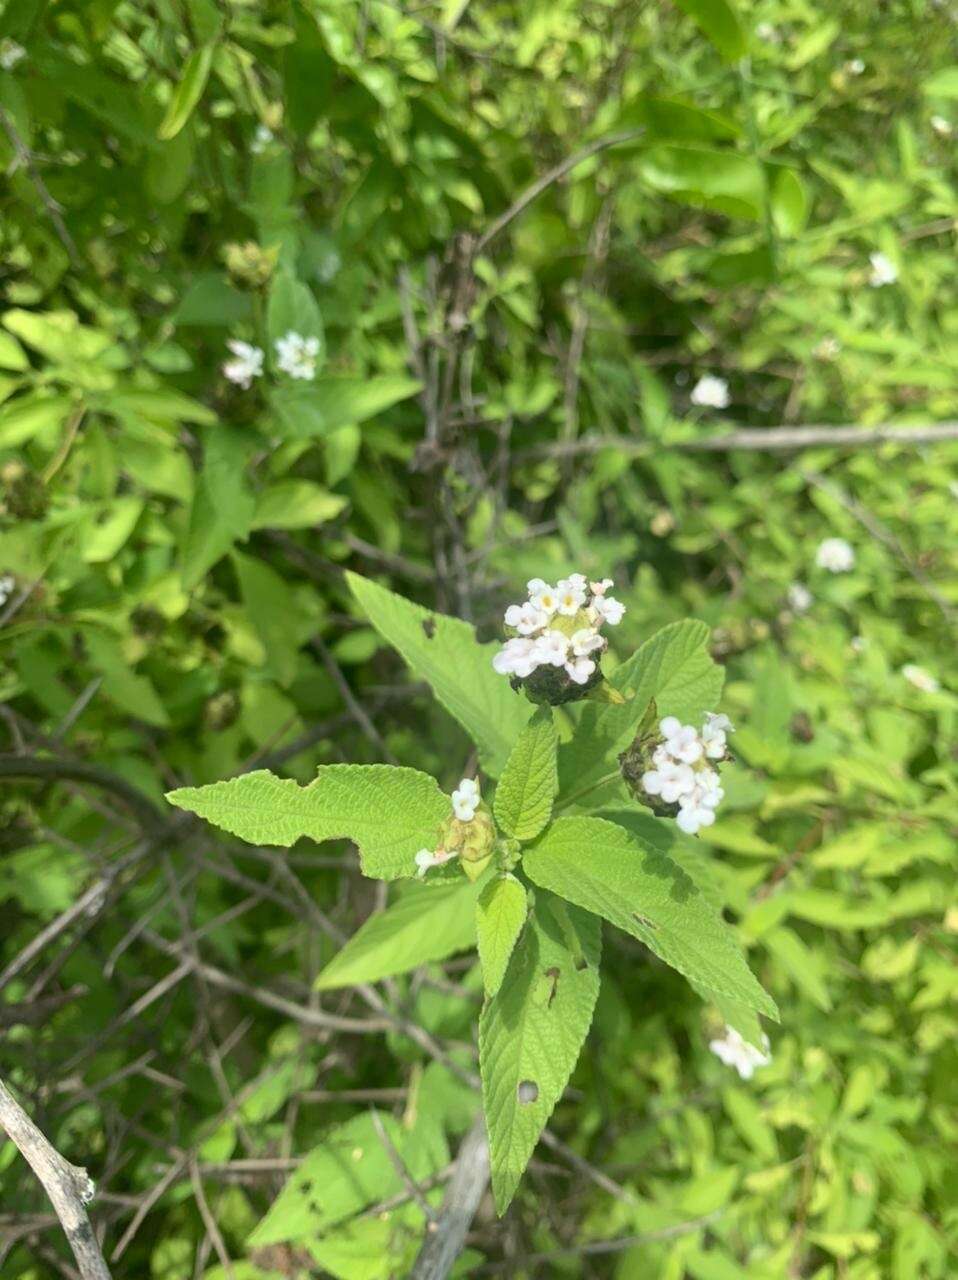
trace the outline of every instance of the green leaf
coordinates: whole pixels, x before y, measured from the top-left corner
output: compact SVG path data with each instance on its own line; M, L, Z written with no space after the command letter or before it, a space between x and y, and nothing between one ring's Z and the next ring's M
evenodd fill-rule
M371 1204L402 1192L405 1186L394 1165L394 1156L383 1142L371 1113L366 1112L330 1129L321 1145L311 1151L292 1175L266 1215L249 1237L249 1245L256 1247L287 1241L312 1239ZM378 1119L413 1180L425 1181L448 1161L448 1151L438 1126L422 1124L410 1132L390 1114L381 1114Z
M765 179L759 162L753 157L731 150L662 144L652 147L642 152L637 160L644 181L654 189L690 205L714 210L733 216L754 220L761 219L765 203Z
M294 332L305 338L316 338L320 344L316 360L317 369L322 366L325 353L325 340L323 322L319 307L310 289L287 271L279 271L274 277L269 297L267 312L267 323L272 363L276 368L276 357L275 344L289 332Z
M558 784L556 756L558 741L550 707L538 709L527 726L521 732L504 768L495 794L494 811L497 823L507 834L521 841L533 840L549 821Z
M202 97L209 75L216 45L212 41L195 50L188 58L180 81L173 93L156 136L162 141L169 141L177 135L187 122Z
M416 875L415 854L422 848L435 848L438 827L450 815L450 803L433 778L416 770L385 765L336 765L320 766L316 780L304 787L292 779L281 779L264 769L198 788L181 788L167 794L168 801L201 817L249 843L288 846L304 836L318 842L336 838L351 839L359 848L363 872L368 876L389 880Z
M293 610L290 587L278 573L258 558L234 552L232 558L235 566L243 604L250 622L266 651L269 669L281 685L288 686L293 680L297 673L299 640L295 623L299 620L291 616Z
M24 371L30 367L29 360L20 343L10 334L0 331L0 368L5 370Z
M781 236L798 236L804 229L808 214L808 197L801 180L795 170L786 166L769 166L771 179L770 190L771 209L776 228Z
M930 76L922 83L922 91L929 96L952 99L958 97L958 66L944 67Z
M579 721L572 740L559 750L560 793L563 797L586 796L588 790L617 767L617 755L630 744L651 700L655 700L658 718L673 714L684 722L701 723L704 713L716 705L725 676L708 653L710 629L698 620L687 620L662 627L610 675L608 682L628 699L625 704L615 705L586 702L579 714Z
M420 607L353 572L346 572L346 583L380 635L397 650L415 674L429 683L440 702L475 741L484 770L493 778L498 777L518 735L531 716L532 706L512 690L507 679L494 672L491 660L499 645L478 643L472 625Z
M685 871L664 852L610 821L594 817L575 816L558 819L523 858L523 868L531 881L601 916L638 939L688 979L770 1016L777 1017L776 1007L749 970L735 933L712 907Z
M14 448L27 442L45 430L61 425L74 403L69 396L48 396L38 392L23 396L0 408L0 448Z
M484 1107L490 1147L492 1183L497 1210L501 1216L508 1206L537 1141L569 1079L590 1026L599 989L600 929L597 919L539 893L521 947L515 950L500 990L484 1006L479 1023L479 1045Z
M278 386L271 395L271 403L290 437L301 438L330 433L344 427L367 421L393 405L417 393L422 385L408 377L384 376L364 379L338 377L322 378L313 382Z
M692 18L726 61L733 62L747 54L747 42L745 33L737 13L728 0L674 0L679 7Z
M395 903L369 918L319 974L314 985L321 990L377 981L382 978L406 972L428 962L440 960L456 952L471 948L476 942L475 908L480 886L460 876L448 882L410 886Z
M348 499L308 480L296 479L286 479L271 485L258 495L251 528L255 530L263 528L286 529L311 528L327 522L339 515L348 504Z
M207 436L203 466L195 491L181 556L181 575L184 589L190 591L237 541L247 539L256 503L247 485L245 473L249 449L243 436L226 426L214 428Z
M476 933L486 995L492 998L500 988L511 954L525 923L528 909L528 899L525 887L512 874L505 874L497 877L487 884L478 901L476 912Z

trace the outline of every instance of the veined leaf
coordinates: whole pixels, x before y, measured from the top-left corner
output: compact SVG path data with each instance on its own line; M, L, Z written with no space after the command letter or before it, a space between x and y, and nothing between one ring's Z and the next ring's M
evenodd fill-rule
M415 674L429 683L440 702L475 741L484 770L492 777L498 777L518 735L531 716L532 706L512 690L507 679L494 672L491 660L498 646L478 643L472 625L420 607L357 574L346 572L346 583L380 635L398 650Z
M385 765L336 765L320 766L316 780L304 787L292 779L281 779L263 769L198 788L181 788L167 794L168 801L197 815L250 843L289 846L304 835L318 842L336 838L350 839L359 847L363 872L369 876L389 880L415 875L415 855L422 847L434 848L439 825L450 815L450 803L433 778L416 770Z
M346 498L306 479L288 478L271 485L258 495L252 522L252 529L268 528L287 529L314 527L335 518L349 504Z
M745 33L737 13L728 0L674 0L680 9L692 18L726 61L733 62L747 54L747 43Z
M210 42L193 51L186 62L181 79L173 93L157 134L160 141L167 141L175 137L188 121L204 92L212 64L216 43Z
M314 980L316 989L323 990L369 982L408 971L426 963L443 959L455 952L470 949L476 942L475 909L481 886L461 876L453 880L435 885L416 884L409 887L396 902L369 918Z
M532 840L543 830L551 815L553 802L558 786L556 757L558 741L550 707L539 708L527 726L522 730L504 768L495 794L494 811L497 823L507 834L521 841Z
M319 378L313 382L278 386L271 395L271 404L290 437L299 438L322 435L369 420L393 405L415 394L420 388L420 383L405 377L388 375L364 379L340 377Z
M525 923L528 909L528 896L525 888L516 877L506 874L495 878L486 885L479 898L476 910L476 933L486 995L492 998L500 988L513 949Z
M29 393L0 408L0 448L16 448L48 428L59 426L66 417L75 402L67 395L47 396L41 393Z
M653 952L693 982L776 1019L777 1007L752 975L733 930L710 905L687 873L667 855L614 823L595 817L574 816L558 819L523 857L523 868L531 880L579 906L595 912L645 944Z
M539 894L521 947L515 950L500 990L484 1005L479 1024L479 1046L484 1106L490 1149L493 1190L498 1213L505 1213L537 1141L569 1079L590 1026L598 992L601 937L598 920L545 894Z

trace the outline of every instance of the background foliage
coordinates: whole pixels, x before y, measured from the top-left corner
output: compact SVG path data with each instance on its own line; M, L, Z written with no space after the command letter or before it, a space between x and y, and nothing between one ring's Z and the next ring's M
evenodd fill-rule
M405 1275L425 1222L385 1154L381 1128L427 1185L473 1121L472 1040L481 980L471 957L358 993L312 994L313 977L382 899L348 851L239 847L160 810L162 792L266 764L306 782L321 762L399 760L456 782L468 748L355 609L340 572L351 567L493 633L502 609L529 576L612 572L629 611L619 631L624 654L663 623L692 615L712 625L740 762L721 821L700 837L703 855L783 1016L769 1067L742 1083L707 1052L711 1015L637 944L609 932L597 1023L552 1127L566 1146L543 1148L504 1223L481 1211L460 1275L932 1278L956 1271L955 763L954 622L958 605L956 444L772 453L689 449L730 423L903 423L955 417L956 17L947 3L760 3L737 16L723 3L389 4L6 0L0 36L26 53L0 76L1 247L0 569L15 579L0 615L2 965L0 1070L63 1152L90 1166L116 1275L179 1277L236 1277ZM9 1145L1 1148L3 1274L32 1280L66 1273L37 1188ZM296 383L275 367L272 342L291 327L322 340L318 377ZM267 348L267 372L245 392L221 376L227 338ZM855 546L855 570L835 576L815 567L815 547L830 535ZM723 415L694 406L689 392L706 372L728 379L731 403ZM513 203L566 158L592 151L519 210ZM888 257L898 281L872 288L870 254ZM926 693L901 674L920 664L943 686ZM807 613L788 607L793 581L812 591ZM12 755L43 763L29 782Z

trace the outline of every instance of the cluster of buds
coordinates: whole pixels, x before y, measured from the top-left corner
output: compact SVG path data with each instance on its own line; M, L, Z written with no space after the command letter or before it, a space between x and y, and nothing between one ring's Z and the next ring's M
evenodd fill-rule
M264 249L254 241L248 241L244 243L229 242L223 247L222 256L229 273L236 281L251 288L261 288L270 280L278 259L278 247Z
M620 758L623 776L635 795L660 816L673 816L680 830L691 835L714 823L716 810L724 796L718 772L711 762L721 761L727 754L727 733L733 730L728 716L709 713L701 730L683 724L674 716L666 717L659 722L660 737L656 742L640 736Z
M509 676L514 689L523 688L533 702L555 705L580 698L602 679L598 661L607 646L607 640L599 633L603 624L618 625L626 608L607 593L613 584L611 579L588 583L584 575L575 573L553 586L538 578L527 582L528 598L524 603L509 606L504 615L505 625L511 636L493 659L494 670Z
M474 881L485 869L491 860L495 843L496 831L492 817L481 801L479 782L465 777L451 796L453 815L439 829L437 846L435 850L421 849L415 856L418 877L423 877L428 870L458 858L467 876Z

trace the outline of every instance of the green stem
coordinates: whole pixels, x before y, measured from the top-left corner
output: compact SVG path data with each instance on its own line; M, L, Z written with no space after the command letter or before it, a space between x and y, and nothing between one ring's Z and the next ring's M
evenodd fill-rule
M604 785L621 777L621 771L617 768L564 799L560 804L556 806L556 811L560 812L582 797Z

